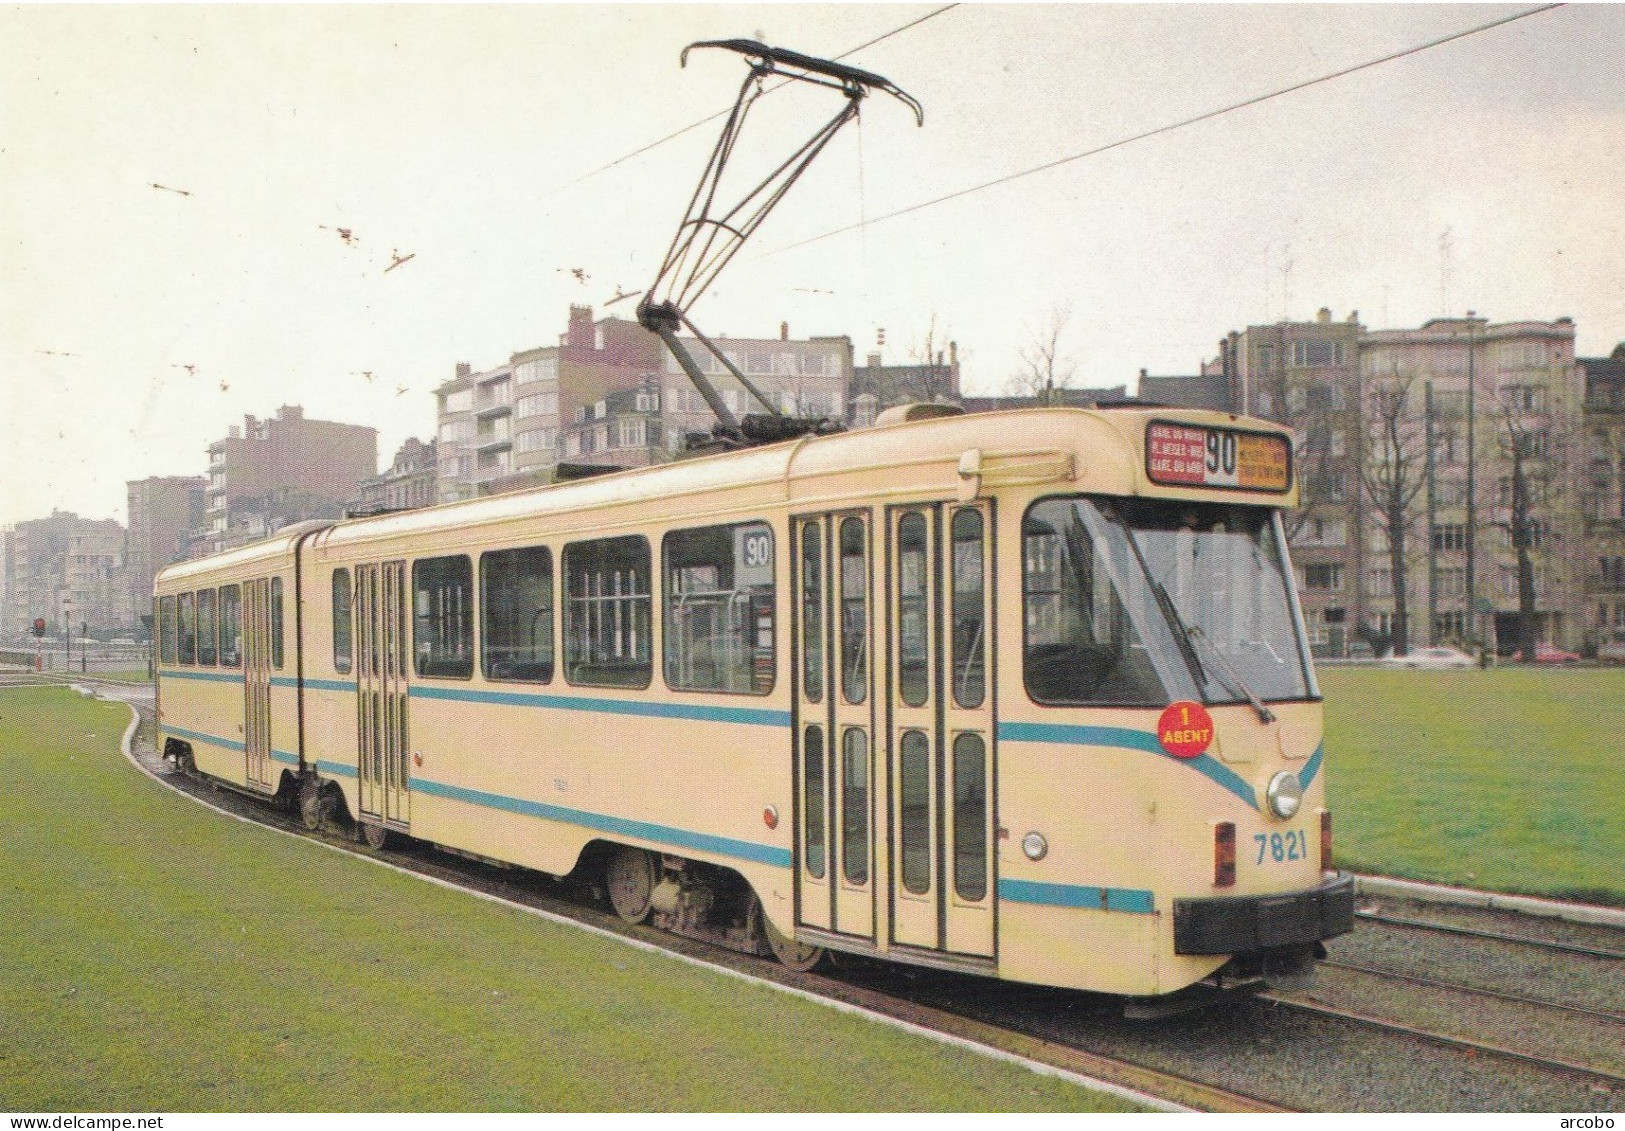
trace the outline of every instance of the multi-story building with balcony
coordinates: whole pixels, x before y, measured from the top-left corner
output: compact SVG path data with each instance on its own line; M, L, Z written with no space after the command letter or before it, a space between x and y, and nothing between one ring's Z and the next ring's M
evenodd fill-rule
M682 449L687 433L709 432L714 421L708 406L658 338L633 321L612 317L594 321L591 307L573 306L560 344L514 353L506 365L479 374L460 364L455 378L437 389L440 499L447 501L552 482L561 464L591 467L641 466L666 459ZM852 372L850 340L843 337L791 340L784 325L778 339L718 339L716 345L781 412L841 419ZM690 339L689 347L727 405L736 414L764 411L721 362Z
M1418 328L1368 331L1353 314L1339 323L1324 309L1314 322L1284 322L1231 333L1200 377L1142 379L1141 397L1259 415L1292 425L1303 504L1287 521L1305 614L1317 653L1340 656L1358 638L1380 649L1392 646L1403 606L1409 647L1452 641L1515 648L1521 625L1520 557L1528 564L1534 597L1532 633L1537 641L1576 647L1590 619L1581 597L1589 553L1577 482L1584 381L1574 359L1574 324L1568 319L1493 324L1475 316L1432 320Z
M389 468L362 483L358 500L348 509L355 514L408 510L433 505L437 502L437 457L435 440L425 441L410 436L397 451Z
M1579 459L1581 469L1581 516L1585 537L1584 599L1588 606L1581 648L1604 648L1611 658L1625 655L1625 342L1620 343L1607 358L1577 358L1585 385L1583 444Z
M341 517L348 501L358 494L362 482L377 475L377 434L374 428L305 418L301 406L282 406L274 418L262 420L246 415L243 427L231 426L227 437L209 446L209 468L204 527L194 539L194 548L206 554L263 538L281 527L304 519Z
M151 477L127 482L127 529L125 545L125 565L130 586L129 603L136 624L143 624L141 618L152 614L153 583L157 572L166 565L189 556L191 534L203 525L208 480L201 477Z
M124 567L125 530L117 521L82 519L75 513L56 511L49 518L17 523L4 540L4 567L7 575L6 602L0 636L11 641L26 633L35 619L45 619L50 635L60 638L66 630L79 638L82 626L94 633L129 633L138 622L132 615L129 586Z

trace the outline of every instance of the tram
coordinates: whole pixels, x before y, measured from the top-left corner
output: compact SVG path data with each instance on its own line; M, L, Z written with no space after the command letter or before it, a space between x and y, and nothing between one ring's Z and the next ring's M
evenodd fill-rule
M939 406L900 406L870 429L796 439L428 509L291 528L260 544L165 568L155 581L159 744L165 756L231 787L301 807L309 822L347 820L373 844L404 836L491 861L597 883L620 916L767 952L800 969L841 953L1137 998L1304 976L1324 940L1352 928L1353 886L1332 864L1321 709L1280 515L1297 501L1289 432L1274 423L1211 412L1146 406L953 414Z

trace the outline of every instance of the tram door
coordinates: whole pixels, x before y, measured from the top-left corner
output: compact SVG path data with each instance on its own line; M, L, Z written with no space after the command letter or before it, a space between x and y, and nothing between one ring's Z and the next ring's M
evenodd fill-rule
M362 814L404 827L410 821L407 710L407 647L404 561L357 565L354 593L359 751L359 801Z
M889 732L886 753L889 783L890 891L894 944L978 956L993 955L992 851L993 705L988 675L992 596L989 572L991 525L985 503L965 505L896 507L888 510L887 579Z
M872 940L875 936L874 801L877 778L874 754L874 639L872 527L868 512L844 512L800 518L795 521L795 590L798 609L795 655L798 732L795 746L796 852L799 924Z
M244 677L244 730L247 780L250 785L269 790L273 786L271 758L271 621L268 577L248 581L244 584L240 620Z

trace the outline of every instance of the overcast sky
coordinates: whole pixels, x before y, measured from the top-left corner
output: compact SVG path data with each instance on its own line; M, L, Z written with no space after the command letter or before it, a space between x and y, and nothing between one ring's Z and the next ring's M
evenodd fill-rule
M953 339L971 391L999 391L1055 310L1070 310L1061 342L1081 385L1133 385L1138 373L1192 374L1226 331L1328 309L1381 329L1471 309L1493 321L1573 317L1581 355L1605 354L1625 336L1625 5L1565 6L1029 176L1004 178L1529 10L1508 6L860 5L411 7L37 6L0 10L0 526L47 515L54 507L123 521L127 479L206 472L206 446L243 418L300 403L308 416L376 426L383 463L406 436L433 434L433 390L463 361L488 369L518 350L557 343L572 302L631 317L636 300L607 301L649 285L716 136L716 121L629 156L730 106L746 65L727 51L680 52L690 41L745 36L812 54L845 60L886 76L924 104L923 129L899 102L875 96L690 314L703 331L734 336L849 335L862 361L884 327L888 363ZM780 157L834 110L838 95L804 88L764 98L740 154ZM998 180L941 204L895 213Z

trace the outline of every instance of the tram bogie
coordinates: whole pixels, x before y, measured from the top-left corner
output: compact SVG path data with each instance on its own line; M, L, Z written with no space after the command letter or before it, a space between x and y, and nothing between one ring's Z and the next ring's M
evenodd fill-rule
M157 582L161 730L190 749L198 771L256 792L297 787L309 820L342 811L363 829L558 876L590 870L620 916L810 966L827 950L1145 999L1207 981L1299 977L1321 940L1346 929L1353 898L1329 858L1320 706L1277 512L1295 502L1288 434L1278 426L1195 410L1040 410L917 420L844 435L822 436L431 509L336 523L164 571Z

